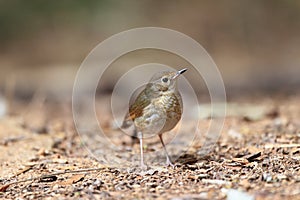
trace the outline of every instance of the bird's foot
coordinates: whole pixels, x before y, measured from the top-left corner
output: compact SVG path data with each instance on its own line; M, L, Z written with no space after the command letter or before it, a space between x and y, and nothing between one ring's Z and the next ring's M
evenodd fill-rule
M145 164L143 163L145 162L141 162L140 167L142 170L147 170L148 168L149 167Z
M166 166L168 167L171 166L174 170L175 166L170 160L171 159L167 159L166 162Z

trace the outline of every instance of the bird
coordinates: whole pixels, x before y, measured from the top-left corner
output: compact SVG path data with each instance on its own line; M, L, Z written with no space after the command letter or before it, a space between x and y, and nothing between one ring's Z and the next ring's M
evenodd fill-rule
M140 147L140 166L143 168L147 168L144 162L143 151L143 138L158 135L166 156L166 165L174 168L175 166L172 162L167 151L162 135L175 127L180 120L183 112L183 106L181 94L179 93L177 85L177 80L180 75L187 71L187 67L178 71L172 70L162 71L155 73L142 91L137 95L133 94L129 103L129 108L127 113L124 118L121 128L127 128L133 125L134 127L134 132L133 137L137 137L139 139Z

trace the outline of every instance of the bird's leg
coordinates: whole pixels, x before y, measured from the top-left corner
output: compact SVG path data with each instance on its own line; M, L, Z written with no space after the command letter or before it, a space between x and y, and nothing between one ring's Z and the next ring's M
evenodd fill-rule
M141 163L140 164L141 168L146 168L148 167L144 164L143 149L143 136L142 132L138 132L137 134L140 141L140 149L141 159Z
M134 128L133 135L131 137L131 146L133 147L134 144L138 143L138 137L136 128Z
M159 137L165 152L166 156L166 162L167 166L171 166L173 168L176 166L172 163L170 158L167 152L167 150L163 141L162 134L159 134Z

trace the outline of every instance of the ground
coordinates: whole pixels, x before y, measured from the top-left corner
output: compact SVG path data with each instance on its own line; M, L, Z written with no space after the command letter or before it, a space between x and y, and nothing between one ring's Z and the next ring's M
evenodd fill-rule
M163 162L157 163L148 163L148 169L142 170L135 164L137 160L133 160L130 167L131 156L138 155L139 150L138 145L131 146L129 136L112 137L117 147L114 152L105 151L106 146L98 145L101 152L113 154L121 160L125 158L129 161L123 164L110 164L95 159L86 148L86 144L77 133L74 127L69 103L40 102L35 100L29 104L22 102L15 102L13 111L5 117L0 120L0 198L11 199L62 199L71 199L75 198L90 199L154 199L242 199L243 194L245 199L300 199L300 96L296 95L260 95L243 98L229 98L228 114L220 137L209 153L204 155L200 153L203 138L193 142L189 149L176 158L176 168L166 167ZM109 114L104 112L108 109L99 109L107 131L111 135L123 133L114 127ZM145 145L145 153L150 152L159 147L158 139ZM200 128L209 126L210 120L203 117L199 126ZM181 148L181 143L177 143L177 149ZM157 156L158 161L164 158Z

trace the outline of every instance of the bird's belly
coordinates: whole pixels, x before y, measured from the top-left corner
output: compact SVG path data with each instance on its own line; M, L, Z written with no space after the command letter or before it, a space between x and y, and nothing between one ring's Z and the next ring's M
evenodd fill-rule
M181 109L179 104L172 104L172 106L171 106L165 102L161 102L162 100L160 99L156 101L154 101L146 107L144 108L142 116L136 118L134 122L137 129L143 133L145 137L155 136L153 135L161 134L174 128L180 119L181 115ZM168 105L167 107L165 106Z
M158 109L152 104L148 105L143 111L143 115L137 118L136 118L134 122L137 129L142 132L145 137L148 137L153 136L159 134L162 130L165 124L166 120L166 116L164 112L160 109Z

